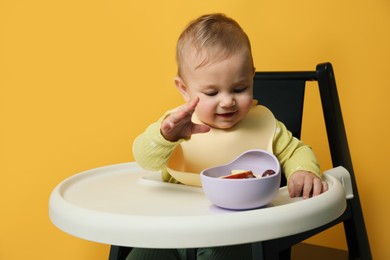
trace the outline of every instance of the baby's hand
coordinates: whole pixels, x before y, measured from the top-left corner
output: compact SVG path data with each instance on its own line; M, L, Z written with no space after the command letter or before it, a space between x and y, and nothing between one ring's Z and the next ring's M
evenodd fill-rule
M293 197L297 197L302 195L305 200L311 196L315 196L320 194L328 190L328 186L327 183L312 173L307 171L297 171L291 175L288 181L288 188L291 199Z
M194 124L191 120L191 118L199 101L199 98L196 98L178 108L176 111L172 113L164 119L160 127L161 133L166 140L173 142L183 138L189 138L193 134L200 133L204 133L210 131L210 127L206 125Z

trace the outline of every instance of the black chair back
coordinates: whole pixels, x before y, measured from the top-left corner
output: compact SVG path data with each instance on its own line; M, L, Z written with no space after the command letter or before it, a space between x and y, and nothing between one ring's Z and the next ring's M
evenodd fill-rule
M253 92L254 98L259 101L259 103L269 108L274 114L276 118L285 124L295 137L300 138L301 134L302 119L303 111L304 97L306 81L315 80L316 76L314 72L256 72L254 79L254 88Z

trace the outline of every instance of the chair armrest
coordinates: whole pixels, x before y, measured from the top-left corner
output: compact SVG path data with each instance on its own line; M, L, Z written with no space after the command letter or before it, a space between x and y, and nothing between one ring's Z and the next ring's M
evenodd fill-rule
M328 174L338 179L343 186L344 187L346 199L351 199L354 197L353 192L352 186L350 173L344 167L340 166L333 168L323 172L324 176L325 176Z

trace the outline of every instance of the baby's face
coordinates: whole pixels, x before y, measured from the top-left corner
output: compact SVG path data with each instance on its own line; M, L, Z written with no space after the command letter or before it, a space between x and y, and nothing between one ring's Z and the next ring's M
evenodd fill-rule
M196 68L197 61L192 64L187 64L185 72L185 83L187 91L187 100L191 100L199 96L200 100L196 108L195 113L202 122L214 128L227 129L232 127L242 120L246 116L252 105L253 95L253 81L254 71L251 58L247 55L240 52L230 57L218 62L211 62L201 67Z

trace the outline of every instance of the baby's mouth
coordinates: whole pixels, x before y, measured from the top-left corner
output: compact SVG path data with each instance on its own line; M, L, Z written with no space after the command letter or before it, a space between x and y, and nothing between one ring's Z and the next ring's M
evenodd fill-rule
M233 117L235 113L236 112L230 112L226 113L218 113L217 116L228 119L229 118Z

